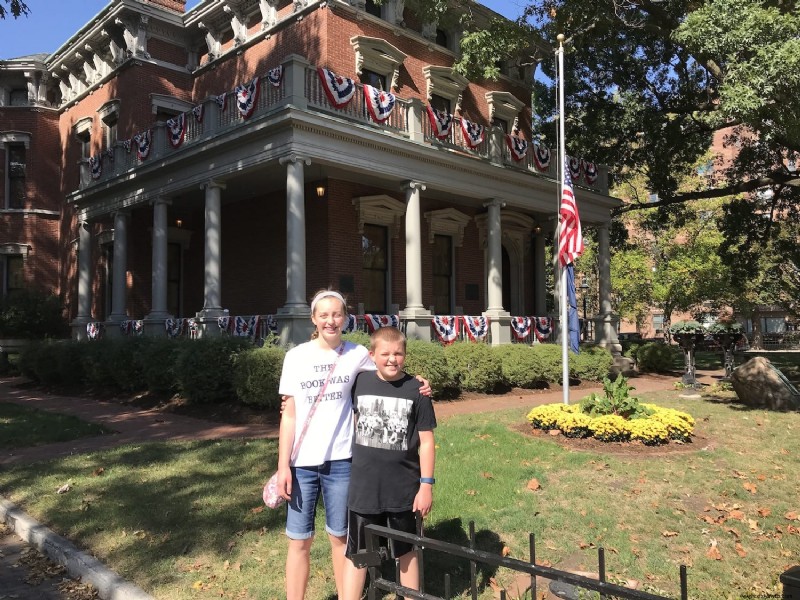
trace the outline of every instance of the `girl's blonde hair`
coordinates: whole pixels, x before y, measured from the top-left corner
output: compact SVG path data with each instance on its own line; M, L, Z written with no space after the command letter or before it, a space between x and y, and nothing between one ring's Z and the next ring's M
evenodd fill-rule
M315 293L310 303L312 317L314 316L316 307L319 301L327 297L338 299L342 304L343 314L346 319L348 316L347 301L343 295L337 291L324 288ZM310 339L313 340L319 338L319 332L315 327Z

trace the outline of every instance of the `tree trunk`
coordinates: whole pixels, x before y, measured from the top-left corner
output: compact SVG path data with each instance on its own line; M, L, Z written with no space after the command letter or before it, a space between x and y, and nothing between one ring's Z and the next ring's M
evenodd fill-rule
M763 335L760 315L762 314L756 308L752 314L753 334L751 347L756 350L763 350Z

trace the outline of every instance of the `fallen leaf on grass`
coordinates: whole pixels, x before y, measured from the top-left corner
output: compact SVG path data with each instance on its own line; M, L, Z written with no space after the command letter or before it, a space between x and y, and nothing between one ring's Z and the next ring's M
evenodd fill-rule
M745 517L744 513L742 511L738 510L731 510L729 513L729 517L738 520L743 521Z
M72 487L68 482L57 489L56 493L59 494L63 494L69 492L72 488Z
M486 479L492 480L494 478L492 474L489 472L482 472L482 477Z
M509 547L508 546L504 546L502 550L502 556L505 557L509 556L511 552Z
M739 556L743 558L747 556L747 552L744 549L740 542L736 542L735 544L735 548L736 552Z
M784 517L788 520L796 520L800 521L800 516L797 512L793 511L788 511L790 512L785 513Z
M722 556L718 548L716 540L711 540L710 547L706 554L707 557L713 560L722 560Z
M104 469L103 467L99 467L93 471L93 476L98 476L103 474L104 473Z
M251 513L254 514L258 514L264 511L264 507L263 506L259 506L252 509L251 508Z
M664 537L673 537L678 536L678 532L674 531L662 531L662 534L660 534Z
M475 496L477 495L477 491L475 490L466 490L466 492L465 493L470 496Z
M768 517L771 513L771 509L767 507L765 508L759 508L757 512L762 517Z
M532 478L527 484L527 489L534 491L541 489L541 485L540 484L536 478Z
M757 491L757 487L756 485L749 482L745 482L743 485L743 488L752 494L755 494Z
M592 543L584 542L580 542L579 547L581 548L579 549L595 548L595 545Z

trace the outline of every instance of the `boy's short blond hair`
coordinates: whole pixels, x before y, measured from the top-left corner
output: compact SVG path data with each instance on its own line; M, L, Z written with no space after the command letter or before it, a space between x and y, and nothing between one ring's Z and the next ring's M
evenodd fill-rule
M406 337L397 327L392 326L377 328L370 336L370 351L374 352L378 342L382 342L393 343L402 342L404 350L406 347Z

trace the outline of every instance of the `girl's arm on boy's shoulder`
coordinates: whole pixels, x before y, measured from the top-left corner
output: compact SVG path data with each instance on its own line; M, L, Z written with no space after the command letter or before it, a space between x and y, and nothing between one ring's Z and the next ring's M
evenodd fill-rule
M432 389L430 385L429 381L420 375L415 375L415 379L421 383L419 392L423 395L428 397L432 397Z
M435 456L435 442L433 430L419 431L420 443L419 451L420 465L420 473L422 478L434 478ZM427 516L431 511L433 500L432 494L433 484L425 483L420 483L418 492L415 498L413 508L414 511L419 511L423 517Z

